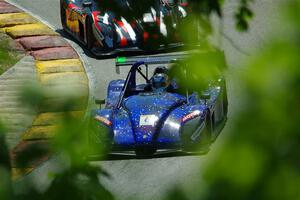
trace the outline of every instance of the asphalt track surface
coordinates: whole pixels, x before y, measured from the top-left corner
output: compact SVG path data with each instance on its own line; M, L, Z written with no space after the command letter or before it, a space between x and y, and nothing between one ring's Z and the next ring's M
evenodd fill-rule
M239 107L239 89L238 80L232 79L230 72L235 71L244 70L238 66L246 59L250 57L253 50L263 48L266 36L273 31L276 26L276 11L278 7L275 2L279 2L281 0L259 0L253 7L256 13L256 17L251 24L251 31L247 33L241 34L234 30L233 9L236 5L237 0L230 0L225 6L225 19L223 22L223 28L225 36L220 41L227 57L230 68L228 78L229 112L229 119L226 126L209 154L201 156L191 156L169 157L146 159L128 159L92 162L97 165L100 164L111 176L111 178L102 178L101 180L108 190L112 191L117 199L162 199L170 189L176 186L182 187L191 199L201 188L201 171L205 168L205 164L226 138L230 128L230 123L234 113ZM77 46L77 50L82 57L88 69L89 76L91 79L91 95L96 98L105 98L107 84L111 80L121 78L125 78L127 69L121 69L121 75L116 74L114 64L114 59L96 59L85 54L84 48ZM56 30L61 33L60 17L59 10L59 0L9 0L12 2L24 8L37 16ZM45 165L34 173L32 177L41 189L47 186L47 173L58 167L52 162ZM234 43L230 42L227 37L233 39Z

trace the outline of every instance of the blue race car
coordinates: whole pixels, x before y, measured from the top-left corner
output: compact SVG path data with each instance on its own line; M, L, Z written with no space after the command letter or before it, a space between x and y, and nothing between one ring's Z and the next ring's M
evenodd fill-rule
M166 56L141 57L127 58L117 58L116 67L131 65L131 68L125 80L115 80L111 81L108 87L107 100L96 100L96 104L105 104L105 108L94 110L90 121L91 128L89 135L89 140L91 148L95 155L98 149L105 149L107 153L118 154L135 154L139 156L144 156L156 154L176 152L193 153L207 152L211 143L216 139L223 127L227 118L227 98L225 80L223 76L218 77L217 80L213 80L208 85L207 89L201 92L180 92L179 87L174 80L169 80L168 73L168 69L164 66L157 66L162 64L166 65L183 59L186 55L170 55ZM148 77L148 71L149 65L156 65L152 78ZM142 78L144 83L138 83Z

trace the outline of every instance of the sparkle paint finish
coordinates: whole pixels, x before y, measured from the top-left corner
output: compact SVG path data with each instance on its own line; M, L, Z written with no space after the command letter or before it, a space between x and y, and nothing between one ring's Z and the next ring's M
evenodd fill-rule
M176 93L172 93L162 90L148 91L144 91L145 84L136 85L136 74L140 66L144 64L143 62L136 62L131 68L126 80L119 80L111 81L108 88L107 101L106 109L94 111L96 114L107 119L112 122L109 132L112 146L121 147L125 150L134 149L137 147L153 147L156 149L182 149L182 137L186 135L191 145L201 141L201 134L203 130L203 123L215 124L212 115L221 116L221 122L225 121L227 113L223 113L223 107L220 111L218 105L223 105L223 94L225 86L223 77L216 81L212 82L207 89L202 93L209 94L210 99L201 99L201 95L199 95L195 92L188 96ZM118 104L119 100L123 93L127 95L120 100L121 104ZM193 132L186 132L190 129L187 127L192 127ZM188 144L185 139L185 145ZM127 87L123 86L127 83Z
M181 140L181 133L180 131L182 126L190 120L183 122L182 121L183 117L195 111L199 111L201 113L199 117L203 118L205 117L207 113L205 112L207 108L207 106L203 104L204 105L191 105L185 104L181 106L172 111L163 126L161 130L158 138L157 141L162 144L165 143L171 143L180 144Z
M127 111L122 108L118 110L117 110L114 116L113 130L114 134L114 138L112 142L112 143L117 145L127 147L135 145L135 136L133 130L132 125L129 114L128 115Z
M184 104L186 101L185 97L177 94L173 94L164 92L165 93L143 93L139 95L135 95L128 98L124 101L124 107L128 112L132 122L132 125L136 140L136 144L140 145L147 144L151 144L155 139L160 130L159 129L167 118L171 111L179 106ZM155 115L158 119L153 126L140 126L140 117L143 115Z
M125 82L125 80L114 80L109 83L109 84L107 92L107 99L106 108L113 108L118 102L119 97Z

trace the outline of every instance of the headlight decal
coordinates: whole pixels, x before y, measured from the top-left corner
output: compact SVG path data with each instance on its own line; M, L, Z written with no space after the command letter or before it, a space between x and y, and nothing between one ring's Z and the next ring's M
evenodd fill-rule
M112 124L113 123L109 120L101 116L97 115L94 117L95 120L103 123L108 126L111 126Z

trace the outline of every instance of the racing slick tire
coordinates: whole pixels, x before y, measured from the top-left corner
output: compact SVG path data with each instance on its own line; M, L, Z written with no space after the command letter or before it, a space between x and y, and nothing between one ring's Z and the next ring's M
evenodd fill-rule
M90 52L94 46L96 40L93 32L93 28L92 21L91 17L87 17L86 26L86 47Z
M66 11L63 4L63 0L60 0L60 12L61 24L64 30L66 30L67 26L66 21Z
M148 52L154 52L156 51L160 48L160 44L156 41L150 40L152 41L144 42L142 43L140 47L143 51Z
M135 151L137 158L142 158L149 157L153 156L153 155L156 151L156 149L152 147L137 147Z
M100 140L100 138L99 136L98 138L94 132L95 135L93 135L89 134L88 142L89 148L88 156L91 157L104 157L109 154L109 148L105 142Z

